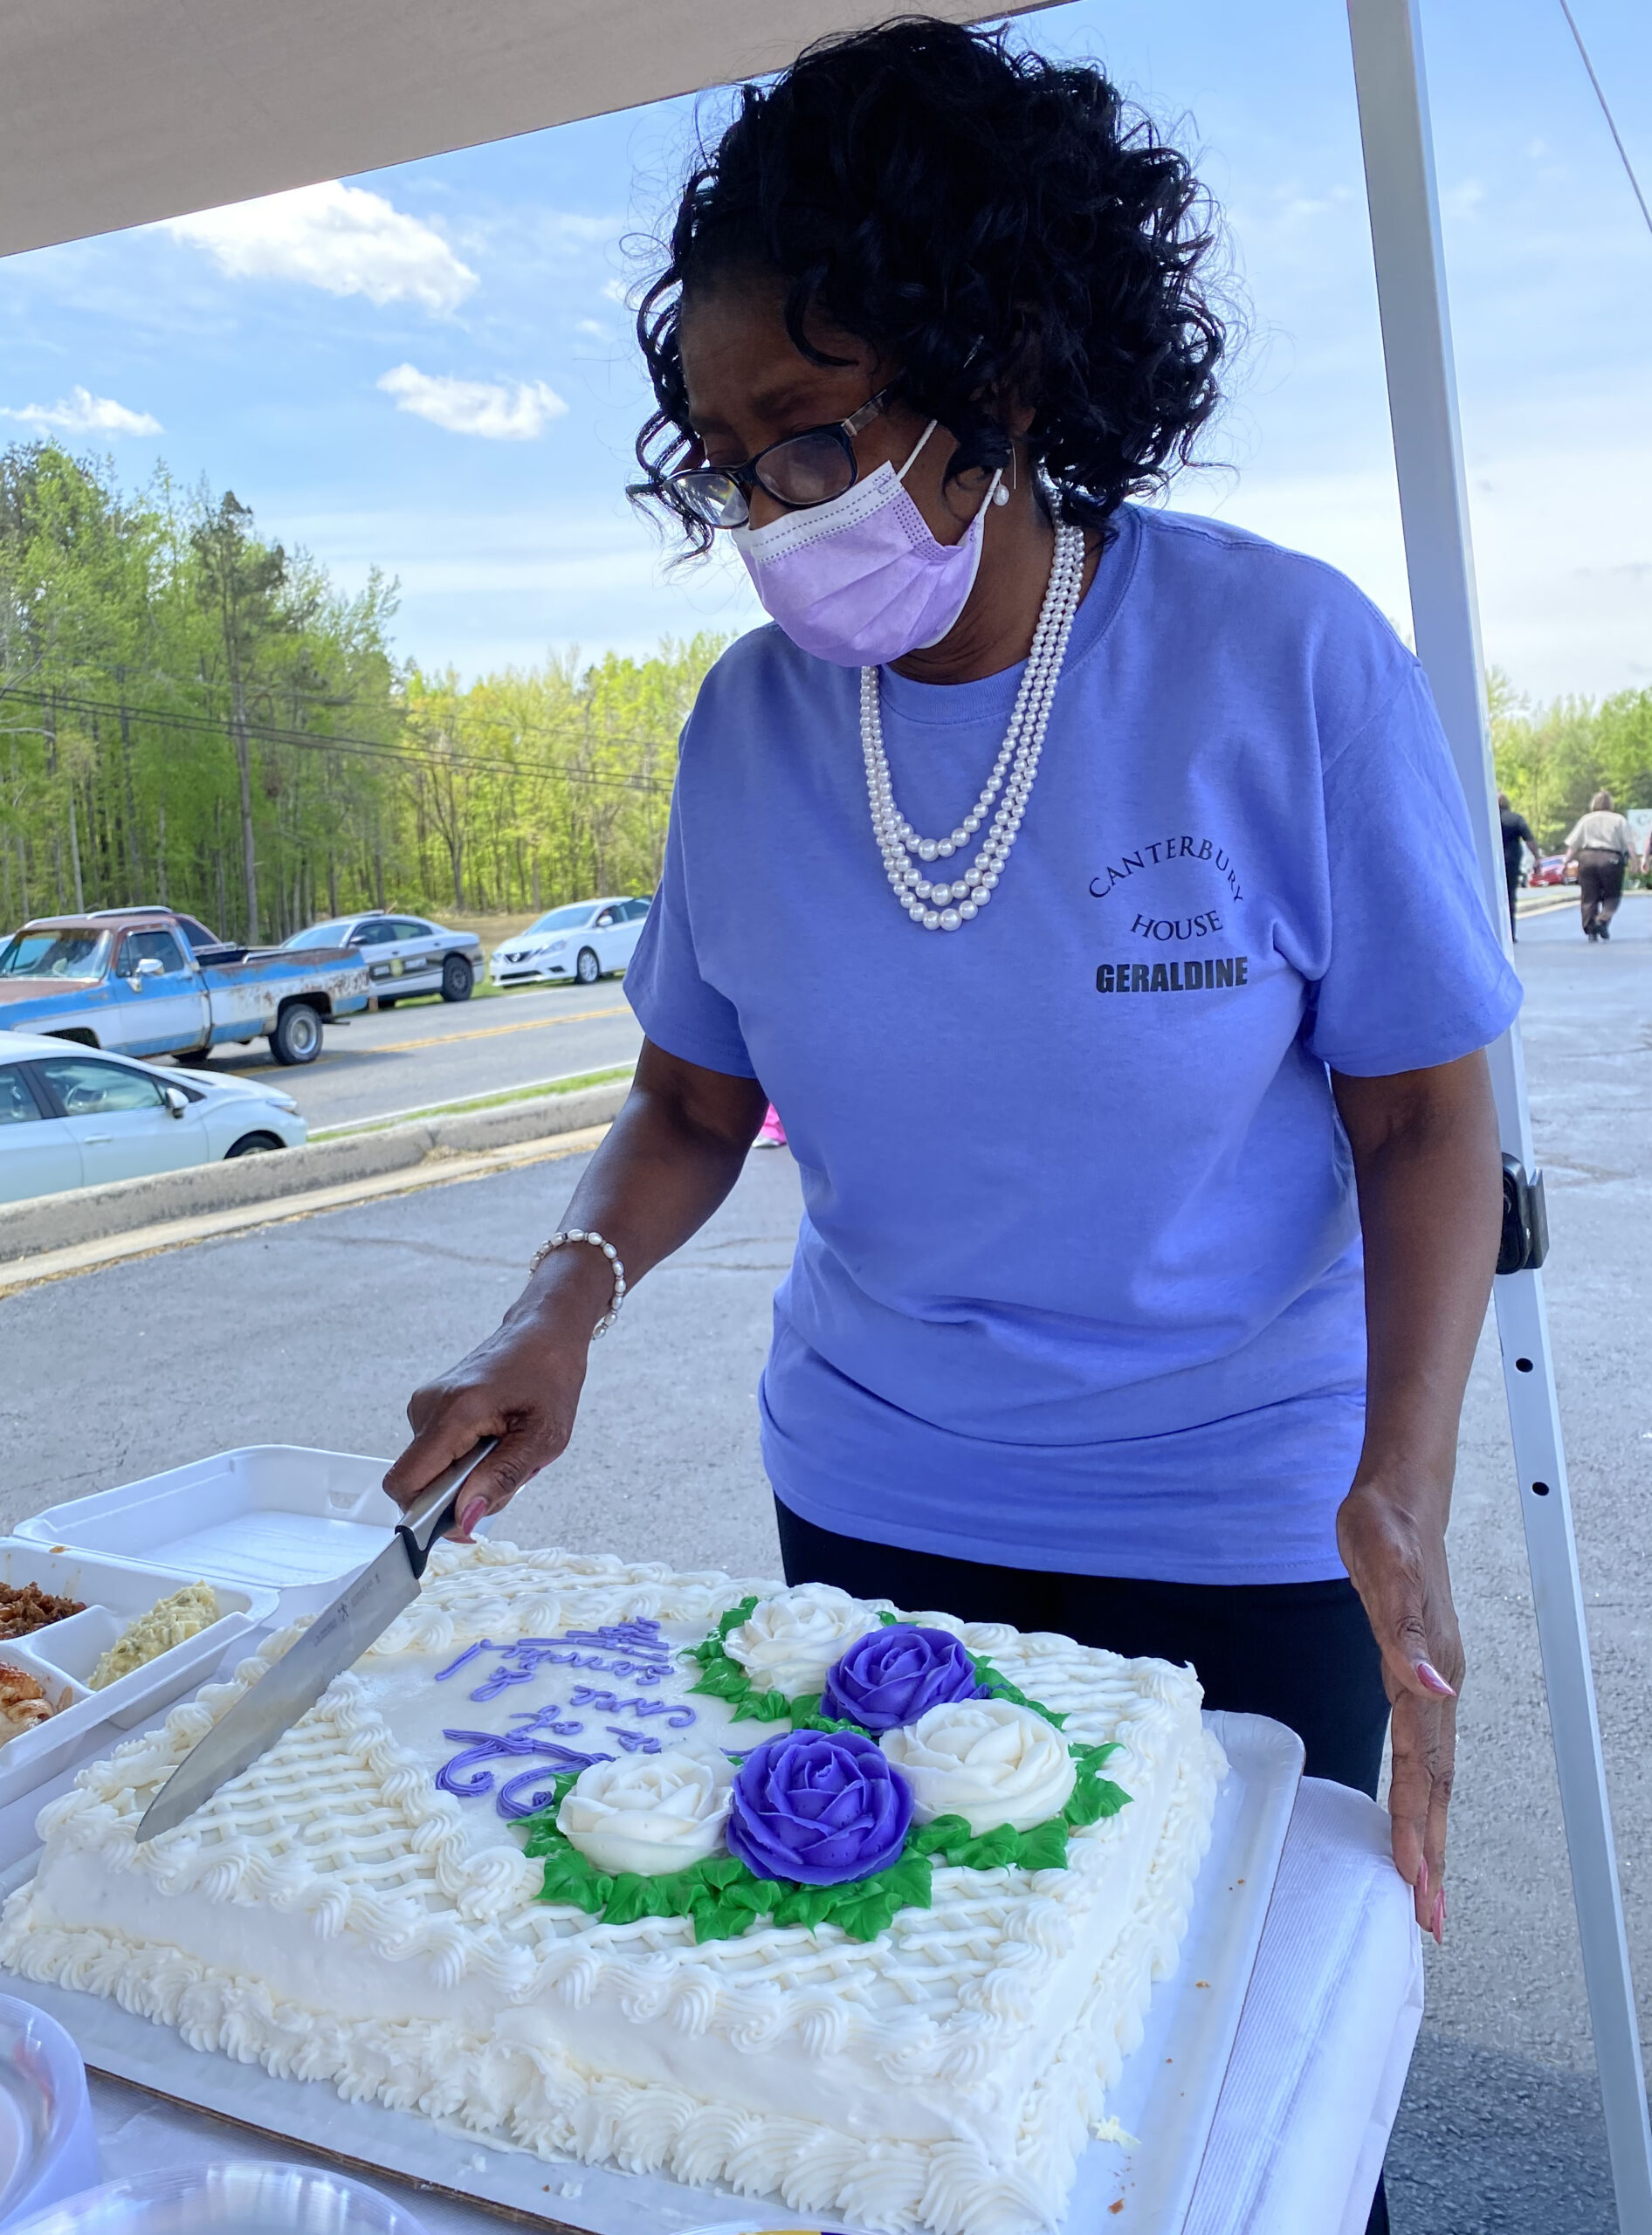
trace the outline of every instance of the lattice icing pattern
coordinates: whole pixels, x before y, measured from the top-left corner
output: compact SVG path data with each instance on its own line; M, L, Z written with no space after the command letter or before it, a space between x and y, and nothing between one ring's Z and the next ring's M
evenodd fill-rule
M141 1848L132 1836L147 1801L194 1743L298 1633L291 1631L148 1734L89 1767L40 1817L43 1864L0 1922L0 1961L21 1975L104 1994L212 2050L542 2153L712 2183L877 2229L1013 2235L1058 2221L1078 2156L1140 2027L1153 1979L1173 1970L1223 1760L1199 1722L1199 1688L1188 1671L928 1613L1030 1696L1066 1715L1073 1739L1121 1747L1108 1770L1132 1795L1123 1812L1072 1834L1066 1870L937 1868L933 1908L904 1909L875 1941L855 1943L833 1926L759 1929L699 1946L685 1917L616 1925L539 1898L541 1873L499 1806L513 1776L532 1798L535 1760L509 1752L513 1740L596 1750L690 1743L747 1747L771 1735L689 1688L697 1669L680 1657L733 1604L779 1585L499 1544L439 1548L420 1601L273 1749L179 1829ZM495 1740L502 1756L442 1785L459 1731ZM566 1645L630 1625L659 1640L650 1657Z

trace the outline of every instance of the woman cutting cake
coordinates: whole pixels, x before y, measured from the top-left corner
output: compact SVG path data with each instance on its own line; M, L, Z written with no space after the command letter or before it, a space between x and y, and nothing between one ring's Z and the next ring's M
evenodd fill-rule
M1483 1049L1512 1019L1519 994L1479 897L1464 809L1421 672L1385 620L1332 569L1220 523L1143 507L1212 413L1223 331L1202 289L1210 227L1189 169L1091 68L1054 66L986 35L911 20L813 52L741 107L691 179L638 327L658 406L639 440L644 494L695 548L728 533L774 623L738 641L709 676L685 731L662 882L626 986L647 1037L631 1094L504 1325L409 1407L416 1436L389 1479L405 1501L484 1434L501 1441L466 1487L467 1529L567 1446L595 1329L728 1194L772 1097L801 1170L806 1211L761 1391L762 1437L788 1577L1195 1665L1209 1705L1274 1715L1302 1733L1310 1771L1374 1791L1392 1712L1394 1855L1437 1935L1460 1648L1444 1547L1460 1405L1497 1250L1501 1176Z

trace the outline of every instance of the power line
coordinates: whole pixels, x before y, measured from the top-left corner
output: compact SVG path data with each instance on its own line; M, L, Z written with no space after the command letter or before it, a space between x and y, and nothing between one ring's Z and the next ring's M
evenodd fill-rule
M459 752L444 753L414 744L342 736L324 736L248 719L243 725L248 737L301 750L387 760L403 767L412 763L520 777L553 776L570 783L628 790L644 795L669 795L671 787L656 779L605 774L548 761ZM9 699L69 714L149 723L207 733L219 740L224 737L228 718L145 707L127 702L98 700L61 691L41 691L13 687L5 694ZM626 735L611 740L621 743L637 741Z
M1652 211L1642 191L1624 142L1617 127L1600 82L1567 0L1559 0L1559 4L1585 66L1649 232L1652 235Z

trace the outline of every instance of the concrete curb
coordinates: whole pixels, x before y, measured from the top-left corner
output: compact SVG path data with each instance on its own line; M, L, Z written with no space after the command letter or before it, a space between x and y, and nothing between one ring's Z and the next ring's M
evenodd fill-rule
M0 1263L0 1298L37 1285L133 1259L394 1196L492 1176L530 1165L586 1153L599 1145L608 1129L598 1124L475 1153L432 1156L410 1167L220 1211L186 1216Z
M520 1144L604 1125L616 1115L629 1091L629 1081L618 1082L475 1111L402 1124L314 1145L0 1206L0 1265L24 1273L31 1258L77 1249L116 1235L300 1197L403 1173L444 1159L483 1155Z

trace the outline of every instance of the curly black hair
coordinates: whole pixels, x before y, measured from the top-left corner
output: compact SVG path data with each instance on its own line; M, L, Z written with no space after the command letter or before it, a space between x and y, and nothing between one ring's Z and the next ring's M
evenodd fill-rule
M683 289L742 268L781 276L791 340L812 362L835 363L804 335L809 313L868 343L898 368L899 394L958 437L951 474L1008 461L998 399L1013 395L1036 410L1027 448L1063 519L1102 528L1125 498L1161 486L1215 409L1224 329L1202 283L1215 232L1212 210L1187 163L1093 66L1059 64L1010 47L1005 36L919 16L812 46L772 85L742 86L736 114L713 148L703 148L681 196L664 266L642 299L637 329L658 404L636 444L644 478L630 493L673 512L692 549L705 550L712 532L675 496L666 476L693 457L678 327Z

